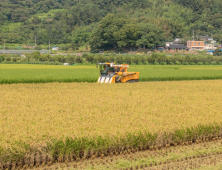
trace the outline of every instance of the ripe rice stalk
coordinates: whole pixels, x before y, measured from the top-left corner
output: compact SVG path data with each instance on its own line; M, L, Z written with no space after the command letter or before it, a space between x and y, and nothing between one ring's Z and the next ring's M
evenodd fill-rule
M198 139L205 138L208 140L216 139L221 133L222 128L221 119L221 80L215 81L197 81L175 82L157 82L130 84L120 84L107 86L103 84L77 83L60 83L38 84L22 84L0 85L0 122L1 126L0 137L0 163L13 162L20 162L18 166L22 167L26 159L31 161L34 153L36 158L34 161L40 165L44 162L57 161L59 157L62 158L72 155L73 159L81 159L90 153L89 157L102 154L107 155L112 152L132 152L133 150L138 150L142 147L157 149L168 144L178 144L183 143L186 145L191 144ZM128 91L133 91L130 97ZM44 158L47 154L48 158Z

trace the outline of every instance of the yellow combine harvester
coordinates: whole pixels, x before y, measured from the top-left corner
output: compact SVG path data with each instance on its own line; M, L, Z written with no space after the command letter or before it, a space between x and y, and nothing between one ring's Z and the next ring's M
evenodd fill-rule
M98 80L99 83L129 83L138 82L139 80L139 76L140 72L127 72L127 68L130 66L127 64L115 65L115 63L100 63L96 64L99 65L100 69L100 74L101 74Z

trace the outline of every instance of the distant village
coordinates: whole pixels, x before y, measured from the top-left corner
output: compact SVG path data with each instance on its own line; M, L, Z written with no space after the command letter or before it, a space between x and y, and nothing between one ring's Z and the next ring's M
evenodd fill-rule
M164 45L159 45L152 48L153 49L148 49L143 46L137 48L133 47L124 48L123 52L124 51L130 52L131 51L135 53L137 51L143 51L146 49L147 53L151 53L151 51L149 50L155 50L160 52L177 53L183 52L188 53L196 53L199 51L204 51L208 54L213 55L213 52L218 48L220 48L222 52L222 46L217 43L213 38L207 35L208 36L197 36L196 41L193 37L193 40L185 41L184 39L180 38L176 38L174 41L170 42L165 42ZM39 53L55 53L52 51L56 51L61 50L60 47L56 46L49 46L48 50L46 49L35 49L36 45L27 45L14 49L7 49L0 50L0 54L19 54L30 53L36 51L36 50L41 52ZM105 51L100 49L99 53L103 53ZM85 52L90 52L86 50ZM135 54L139 54L141 53L137 53Z
M177 38L172 42L167 42L166 41L165 46L157 46L157 50L160 51L176 52L183 51L202 51L204 50L208 52L206 53L213 55L213 53L217 48L221 48L221 45L217 45L217 42L212 38L207 35L208 36L197 36L198 40L190 40L186 42L186 46L185 43L180 43L185 41L181 40L183 39Z

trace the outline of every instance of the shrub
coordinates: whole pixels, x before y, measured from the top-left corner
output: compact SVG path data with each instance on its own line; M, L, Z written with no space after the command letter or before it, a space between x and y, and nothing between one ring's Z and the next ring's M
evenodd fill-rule
M135 56L132 58L132 62L135 64L139 64L137 63L141 62L141 60L139 56Z
M197 64L198 60L198 58L196 57L191 57L191 62Z
M147 57L148 64L149 63L153 64L155 61L155 59L151 56Z
M125 58L125 60L127 64L131 64L132 62L132 57L127 55Z
M42 47L41 46L37 46L33 49L38 50L42 50Z
M83 63L83 57L81 56L77 56L76 59L76 63Z
M160 63L165 62L166 62L166 55L164 54L158 54L160 55L156 58L156 62Z
M49 61L50 55L48 54L44 54L39 56L39 61Z
M34 58L37 62L39 59L40 55L40 51L36 51L31 53L32 58Z
M186 54L185 57L185 62L190 63L191 62L191 58L190 55Z
M15 62L17 62L17 57L12 57L12 61Z
M217 65L217 64L214 60L213 62L212 60L211 65Z
M124 61L124 59L122 55L118 55L116 58L116 63L118 64L122 64Z
M140 60L142 64L146 64L147 60L148 59L144 56L142 56L141 55Z
M207 56L206 61L206 62L210 63L215 60L214 59L212 56Z
M171 63L169 62L173 62L172 61L171 57L166 57L166 63L169 64Z
M107 56L106 59L107 62L115 62L115 58L112 54L111 56Z
M94 55L90 54L90 56L89 54L85 55L85 57L84 56L84 55L82 56L87 59L85 60L89 62L92 63L94 59Z
M68 55L67 58L67 62L71 65L73 65L76 61L76 57L71 55L72 56Z
M222 56L222 50L218 48L213 52L214 57L215 56Z
M105 51L102 53L107 54L114 54L114 51Z
M2 55L0 55L0 62L4 61L6 57L6 55L4 54Z
M65 51L69 50L70 47L68 46L63 46L65 47L61 47L61 50Z
M176 60L175 65L181 65L181 64L178 60L177 62Z
M58 62L64 63L66 59L65 58L64 56L60 55L55 55L54 58L55 61L60 61Z
M90 54L86 53L83 53L82 56L84 58L88 58L86 57Z
M4 59L7 61L11 61L11 57L9 56L8 56Z

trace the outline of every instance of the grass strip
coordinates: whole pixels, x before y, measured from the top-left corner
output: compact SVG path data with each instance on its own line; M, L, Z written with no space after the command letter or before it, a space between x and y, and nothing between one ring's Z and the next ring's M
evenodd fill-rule
M0 84L10 84L27 83L35 83L33 84L42 83L49 83L53 82L66 83L71 83L73 82L80 83L84 82L93 83L97 82L97 79L93 78L60 78L42 78L24 79L20 78L22 79L2 79L0 80ZM211 76L193 77L188 77L183 76L179 77L152 77L140 78L139 81L142 82L160 81L176 81L200 80L213 80L222 79L222 76Z
M175 81L190 80L211 80L222 79L222 76L198 76L200 77L196 76L183 76L179 77L146 77L146 78L144 77L139 79L139 81L143 82L156 81Z

